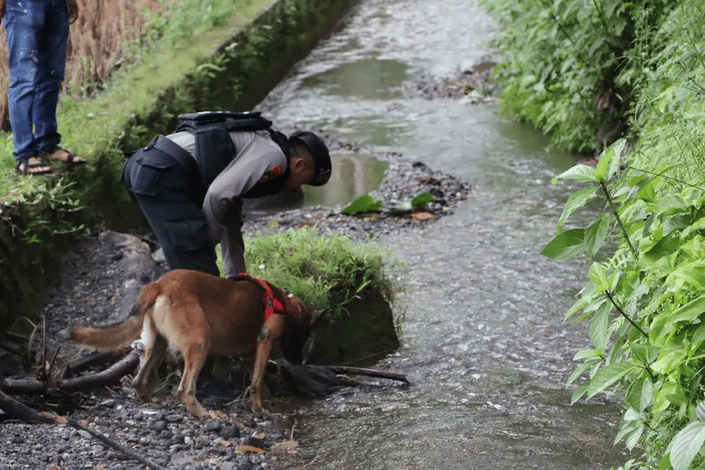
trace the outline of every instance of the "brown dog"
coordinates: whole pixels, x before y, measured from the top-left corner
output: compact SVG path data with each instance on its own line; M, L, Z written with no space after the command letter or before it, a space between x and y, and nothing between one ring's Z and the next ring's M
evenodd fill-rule
M285 295L284 291L263 281L246 276L233 280L217 277L196 271L173 270L142 289L133 314L121 323L105 327L77 327L70 334L71 341L96 350L113 351L127 347L140 336L143 327L146 334L145 359L132 383L139 398L146 402L149 398L148 381L162 361L170 344L180 351L184 360L184 370L178 389L178 394L191 414L201 419L210 416L195 398L196 381L208 355L249 356L256 352L255 365L250 389L252 410L262 412L261 387L266 365L269 359L274 341L288 333L286 316L295 317L303 328L309 328L325 310L310 311L297 297Z

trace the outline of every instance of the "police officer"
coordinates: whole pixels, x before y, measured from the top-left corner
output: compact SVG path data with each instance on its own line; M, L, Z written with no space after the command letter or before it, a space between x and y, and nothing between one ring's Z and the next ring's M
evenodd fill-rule
M284 192L297 192L303 184L321 186L327 182L331 173L331 163L327 146L312 132L299 132L288 138L270 129L250 131L229 131L224 135L221 128L214 133L184 130L166 136L157 135L148 146L135 152L128 160L123 169L123 182L131 196L136 200L161 246L170 269L192 269L219 276L214 246L220 242L222 248L224 276L230 278L246 270L244 258L242 199Z

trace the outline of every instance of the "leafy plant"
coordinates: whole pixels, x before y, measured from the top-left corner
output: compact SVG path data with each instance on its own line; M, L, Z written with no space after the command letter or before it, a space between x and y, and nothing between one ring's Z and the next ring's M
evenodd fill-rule
M75 234L84 228L79 215L84 206L74 193L73 187L74 183L65 183L60 177L52 187L48 186L46 182L41 183L28 191L20 194L13 205L0 206L0 221L9 227L13 235L18 237L26 244L47 242L57 236ZM28 220L31 224L27 225Z
M664 176L662 172L644 172L632 166L620 170L625 143L622 139L603 152L596 168L578 164L553 180L569 179L588 185L570 195L558 224L559 230L575 211L600 198L608 211L599 215L586 227L561 231L543 250L543 254L554 259L564 259L579 255L595 256L611 236L617 240L617 251L610 260L593 262L588 273L590 279L565 317L589 320L589 336L593 347L576 353L575 359L581 362L569 379L568 385L584 378L573 393L572 401L592 397L606 390L617 387L623 388L625 410L617 436L629 449L642 448L645 458L644 466L650 468L667 468L669 464L680 470L702 463L699 425L687 423L696 419L696 403L703 398L705 391L705 322L705 190Z
M340 213L348 215L378 211L382 207L383 203L381 200L375 200L371 195L366 194L357 198L349 205L342 210Z
M374 212L378 211L383 205L383 201L379 200L376 200L371 196L367 194L359 197L341 211L342 214L350 215L354 214ZM423 193L416 196L410 201L403 202L394 207L394 211L407 211L422 207L427 204L435 201L435 197L429 193Z
M486 0L482 2L499 22L501 29L495 42L505 58L496 70L495 77L502 88L501 97L502 110L530 123L552 137L552 144L580 152L598 152L618 134L631 115L636 85L640 83L648 71L646 63L663 45L656 30L678 3L666 0L629 2L618 0L595 0L586 2L579 0Z

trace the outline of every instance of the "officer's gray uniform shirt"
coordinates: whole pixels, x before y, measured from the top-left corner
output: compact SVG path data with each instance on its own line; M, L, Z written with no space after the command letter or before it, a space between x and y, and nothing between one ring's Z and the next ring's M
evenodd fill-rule
M280 175L287 169L288 161L278 144L271 140L268 132L261 131L257 132L235 132L230 135L238 152L236 156L209 186L203 204L203 209L208 225L211 238L214 245L220 242L223 256L223 273L225 277L232 277L246 270L244 260L244 244L241 232L243 222L241 197L253 188L269 172L276 171L277 165ZM181 132L166 136L195 157L195 137L190 132Z

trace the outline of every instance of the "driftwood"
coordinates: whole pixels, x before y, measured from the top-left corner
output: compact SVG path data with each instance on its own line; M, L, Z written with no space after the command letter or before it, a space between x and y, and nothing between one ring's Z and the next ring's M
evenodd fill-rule
M70 419L67 419L68 424L76 428L80 429L89 433L97 439L145 465L149 468L156 470L165 470L165 468L159 465L154 463L142 456L129 449L101 433L94 430L80 423Z
M92 375L60 380L55 383L48 383L40 380L32 379L5 379L0 382L0 389L6 393L11 394L33 395L46 393L53 388L67 393L91 389L113 384L118 383L122 377L134 371L139 363L139 356L137 351L133 350L110 368Z
M45 415L41 415L25 405L9 396L0 390L0 409L6 412L9 417L18 419L29 422L54 423L55 420Z
M354 375L362 375L366 376L384 378L403 382L407 384L410 383L404 375L397 373L372 369L344 366L328 365L323 367L337 374Z

